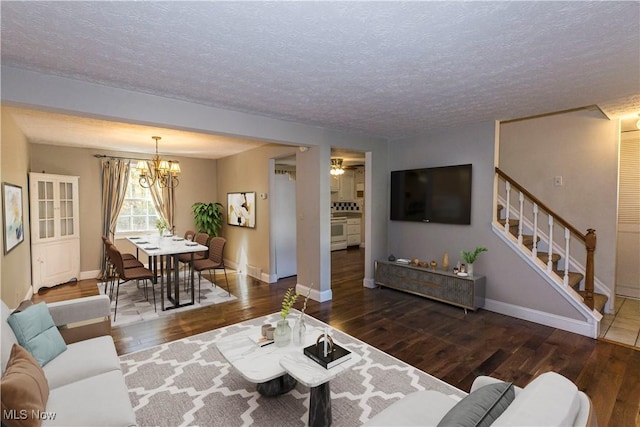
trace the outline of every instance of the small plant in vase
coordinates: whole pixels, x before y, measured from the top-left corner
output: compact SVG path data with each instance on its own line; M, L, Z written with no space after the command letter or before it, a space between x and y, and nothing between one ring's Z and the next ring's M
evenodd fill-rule
M167 231L168 229L168 225L165 219L161 218L159 218L158 220L157 218L155 225L158 230L160 236L163 236L166 229Z
M474 251L461 251L461 255L466 264L466 271L469 276L473 276L473 264L481 253L489 250L484 247L476 247Z
M274 332L274 341L277 346L284 346L288 345L291 339L291 329L288 323L287 318L290 312L298 297L298 294L293 291L293 288L288 288L282 301L280 315L282 319L277 324L276 329Z

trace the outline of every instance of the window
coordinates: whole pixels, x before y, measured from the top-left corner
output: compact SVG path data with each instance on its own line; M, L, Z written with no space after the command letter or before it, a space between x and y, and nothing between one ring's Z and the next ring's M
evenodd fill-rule
M116 233L138 232L155 230L155 225L156 221L159 217L158 213L154 206L150 190L141 186L138 182L138 176L135 172L135 165L131 165L131 171L129 175L129 181L123 206L119 215L116 229Z

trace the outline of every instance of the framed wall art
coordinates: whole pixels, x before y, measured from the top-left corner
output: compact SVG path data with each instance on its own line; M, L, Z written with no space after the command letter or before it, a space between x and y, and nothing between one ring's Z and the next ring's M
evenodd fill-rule
M4 242L4 253L7 254L9 252L24 240L23 203L23 196L22 187L6 183L2 183L3 212Z
M238 193L227 193L227 224L230 225L251 228L255 228L256 216L255 208L256 192L240 192Z

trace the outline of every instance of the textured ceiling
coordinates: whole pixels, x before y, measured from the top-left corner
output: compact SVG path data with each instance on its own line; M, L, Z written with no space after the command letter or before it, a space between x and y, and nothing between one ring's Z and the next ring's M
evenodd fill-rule
M397 139L430 129L470 122L514 119L589 105L609 103L609 109L619 115L640 111L640 2L163 2L0 2L2 64L229 109L331 128Z

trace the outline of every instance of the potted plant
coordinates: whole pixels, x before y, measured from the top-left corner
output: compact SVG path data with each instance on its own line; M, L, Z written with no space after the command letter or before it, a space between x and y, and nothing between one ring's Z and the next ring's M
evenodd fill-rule
M462 257L466 264L467 270L466 270L469 276L473 276L473 264L476 260L479 255L483 252L488 251L488 249L484 247L476 247L474 251L461 251Z
M192 209L194 216L196 226L199 232L205 232L211 236L217 237L223 224L223 206L217 202L203 203L205 202L197 202L192 205Z

